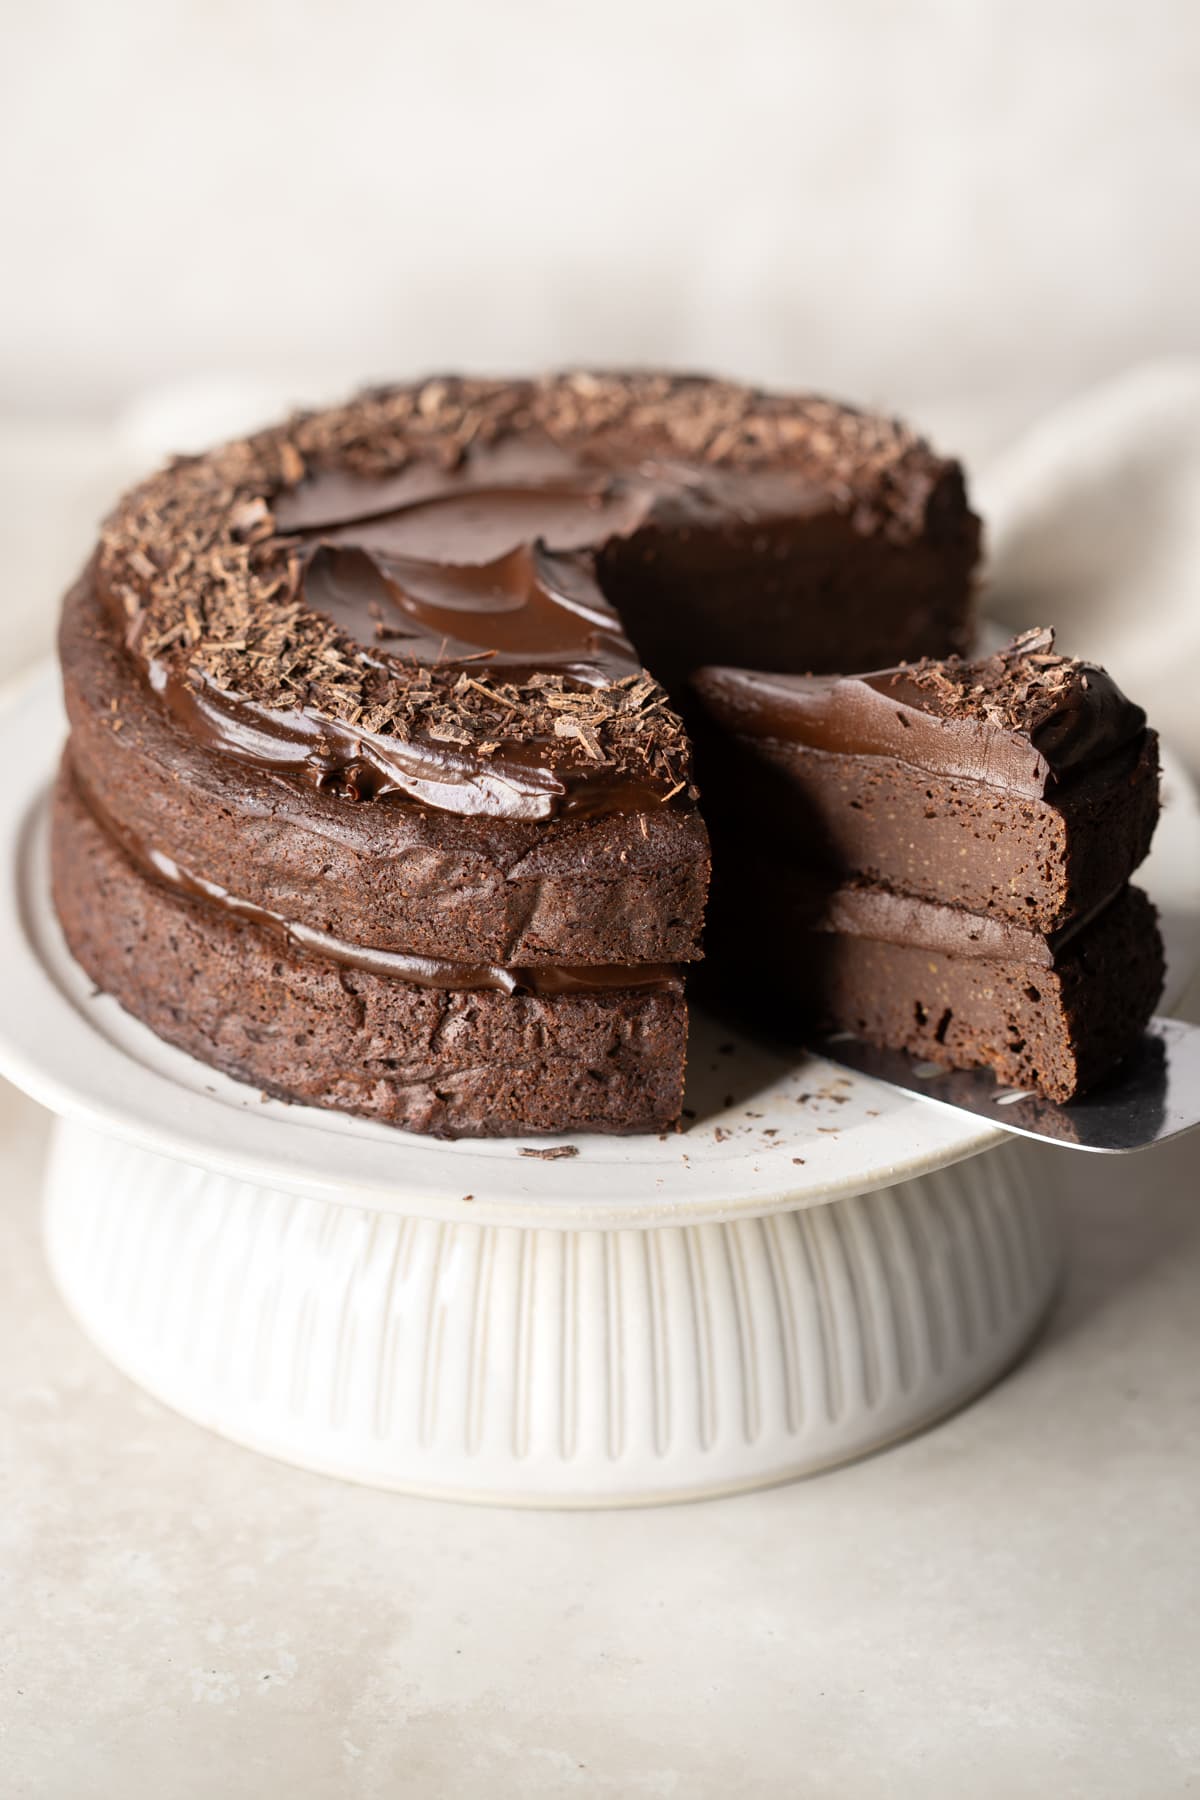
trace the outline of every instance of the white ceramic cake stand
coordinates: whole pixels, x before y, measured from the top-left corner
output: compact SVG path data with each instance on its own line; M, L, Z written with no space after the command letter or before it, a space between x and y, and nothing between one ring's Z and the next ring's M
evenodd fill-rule
M46 1186L46 1241L57 1284L82 1325L116 1365L172 1406L231 1438L305 1466L395 1489L499 1503L574 1505L664 1501L731 1491L817 1470L888 1443L948 1412L1002 1374L1032 1336L1054 1293L1061 1260L1051 1203L1039 1183L1064 1151L1034 1151L991 1128L807 1059L786 1062L700 1019L693 1031L686 1130L660 1137L437 1143L360 1121L271 1101L163 1044L92 986L67 953L47 898L45 799L63 729L54 671L44 670L11 699L0 720L0 752L12 772L0 811L10 870L0 924L5 990L0 1069L59 1115ZM1147 882L1167 914L1176 984L1191 956L1200 880L1200 821L1187 783L1171 769L1168 812ZM521 1155L529 1148L573 1151L555 1160Z

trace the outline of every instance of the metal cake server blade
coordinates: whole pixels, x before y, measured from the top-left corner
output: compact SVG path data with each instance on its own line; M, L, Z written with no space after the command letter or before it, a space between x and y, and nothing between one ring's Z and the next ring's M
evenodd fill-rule
M1078 1150L1114 1154L1137 1151L1186 1133L1200 1125L1200 1027L1168 1018L1154 1018L1136 1049L1103 1085L1069 1103L1057 1104L1027 1090L1002 1087L988 1070L949 1070L901 1051L877 1049L847 1031L812 1038L809 1048L831 1061L940 1106L969 1112L1006 1131Z

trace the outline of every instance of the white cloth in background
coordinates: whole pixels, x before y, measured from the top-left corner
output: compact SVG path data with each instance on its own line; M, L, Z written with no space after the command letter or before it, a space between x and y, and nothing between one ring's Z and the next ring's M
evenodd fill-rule
M987 614L1017 628L1033 624L1054 624L1061 649L1104 664L1133 699L1144 705L1161 734L1200 774L1200 363L1182 360L1139 367L1052 412L973 482L975 500L989 527L990 567L984 605Z

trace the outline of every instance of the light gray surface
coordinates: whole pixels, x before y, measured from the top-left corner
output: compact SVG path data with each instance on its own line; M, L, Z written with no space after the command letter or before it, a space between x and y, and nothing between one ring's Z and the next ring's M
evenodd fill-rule
M145 1399L89 1349L51 1291L38 1250L35 1191L47 1126L38 1110L6 1088L0 1104L0 1419L0 1776L10 1800L169 1800L487 1795L489 1800L563 1792L721 1798L743 1793L867 1800L886 1795L1153 1797L1192 1793L1200 1776L1195 1670L1200 1662L1200 1363L1196 1344L1200 1211L1194 1139L1112 1165L1031 1149L1052 1167L1074 1240L1068 1291L1035 1355L979 1404L918 1440L832 1476L759 1495L663 1511L586 1515L498 1513L399 1499L297 1473L224 1444Z

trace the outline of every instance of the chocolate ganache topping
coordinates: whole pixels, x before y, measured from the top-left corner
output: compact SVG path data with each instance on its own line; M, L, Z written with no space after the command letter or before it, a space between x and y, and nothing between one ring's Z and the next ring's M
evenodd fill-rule
M321 703L271 707L152 653L147 663L151 684L188 727L230 754L303 775L353 800L397 794L446 811L530 819L650 810L687 792L684 755L670 782L653 768L607 754L601 734L616 703L630 724L647 701L666 711L596 580L586 548L633 528L650 510L654 493L572 465L546 445L516 445L496 453L483 450L460 469L419 468L386 480L336 469L319 471L277 499L273 522L292 559L299 607L333 628L345 653L382 685L401 681L410 694L428 673L460 708L464 695L494 702L495 723L482 740L454 729L462 720L432 717L407 734L365 708L358 718L342 718ZM522 720L522 736L506 736L505 711ZM574 740L584 757L568 754Z
M582 373L527 383L441 380L370 392L349 404L175 464L128 495L103 533L96 578L157 694L186 727L227 754L306 778L354 801L395 795L452 812L532 820L692 805L690 749L660 686L646 674L595 574L600 552L652 525L751 521L778 508L844 511L862 533L914 538L948 467L905 428L814 399L778 398L723 383L657 376L595 376Z
M652 495L585 470L564 473L565 458L523 445L498 454L483 451L460 471L416 470L388 480L324 470L279 497L273 517L299 567L298 600L308 613L332 626L350 655L383 684L399 677L410 695L429 677L461 705L464 696L494 702L495 725L482 741L455 730L462 720L434 717L410 734L379 728L369 709L353 720L322 706L269 707L151 657L150 682L188 726L232 754L300 774L353 800L396 794L442 810L529 819L649 810L687 792L682 770L669 783L654 768L606 755L601 735L616 702L630 723L650 701L652 726L666 710L597 582L584 547L629 529L648 512ZM506 737L506 712L524 721L522 738ZM582 747L583 759L569 757L572 739Z
M909 765L1004 788L1036 798L1139 739L1147 724L1144 710L1130 702L1102 668L1055 654L1053 631L1033 629L988 658L929 660L853 677L786 676L720 668L701 670L694 683L707 708L727 726L741 733L843 755L890 757Z

